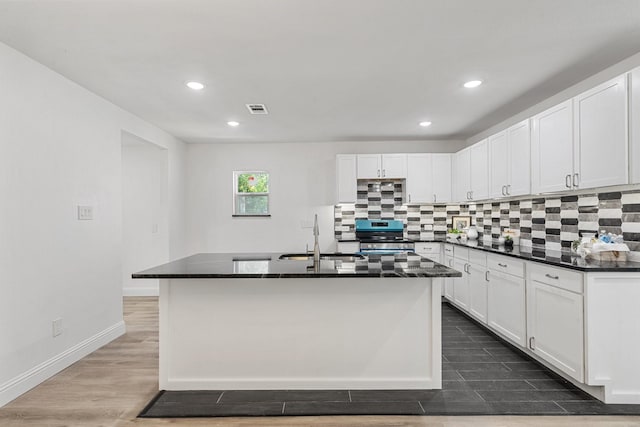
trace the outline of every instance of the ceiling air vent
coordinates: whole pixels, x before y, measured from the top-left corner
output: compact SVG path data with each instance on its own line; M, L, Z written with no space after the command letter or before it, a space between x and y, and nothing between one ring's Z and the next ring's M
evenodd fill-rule
M251 114L259 114L264 115L268 114L267 107L263 104L246 104L246 105L249 110Z

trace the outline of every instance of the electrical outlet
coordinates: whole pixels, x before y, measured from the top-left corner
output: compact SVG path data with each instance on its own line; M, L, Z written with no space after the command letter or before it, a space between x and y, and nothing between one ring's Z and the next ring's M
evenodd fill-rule
M56 337L62 334L63 331L62 318L57 318L52 321L52 331L53 337Z
M79 205L78 204L77 209L78 220L93 220L93 207L91 206L85 206Z

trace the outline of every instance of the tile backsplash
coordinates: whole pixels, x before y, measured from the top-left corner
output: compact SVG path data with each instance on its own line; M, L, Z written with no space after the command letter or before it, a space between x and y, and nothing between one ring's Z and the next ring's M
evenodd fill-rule
M520 231L520 245L525 246L544 246L549 250L569 249L572 241L578 239L582 233L594 233L601 230L617 234L622 234L631 251L640 251L640 189L572 195L536 197L526 199L462 204L403 204L403 181L363 181L358 182L358 196L356 204L337 204L334 209L334 232L337 240L355 240L355 219L401 219L405 225L405 237L409 239L434 240L446 240L446 230L452 227L452 216L470 216L481 238L491 235L496 239L502 230L509 228Z

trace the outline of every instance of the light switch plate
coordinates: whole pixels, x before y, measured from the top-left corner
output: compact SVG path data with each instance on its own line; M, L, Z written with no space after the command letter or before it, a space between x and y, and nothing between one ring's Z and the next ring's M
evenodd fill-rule
M77 208L77 212L78 220L93 220L93 207L91 206L86 206L78 205Z

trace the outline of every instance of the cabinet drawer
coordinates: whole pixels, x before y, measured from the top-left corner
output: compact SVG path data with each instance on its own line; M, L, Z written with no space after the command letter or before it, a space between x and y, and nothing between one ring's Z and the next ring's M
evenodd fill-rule
M553 267L535 263L529 263L528 269L529 271L529 279L533 282L538 282L576 293L581 294L583 293L583 274L579 272L573 271L568 269Z
M508 274L518 277L524 277L525 265L524 261L509 257L491 254L487 254L487 267L491 270Z
M451 258L454 254L454 249L453 245L449 244L444 244L444 255L447 256L451 256Z
M476 250L470 249L469 252L469 259L468 257L469 262L478 266L486 267L487 263L487 253L481 250Z
M440 255L440 243L435 243L415 242L415 252L419 254L430 255Z
M469 259L469 249L465 247L454 246L454 257L457 259L468 261Z

